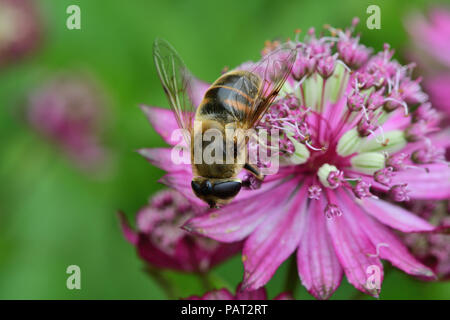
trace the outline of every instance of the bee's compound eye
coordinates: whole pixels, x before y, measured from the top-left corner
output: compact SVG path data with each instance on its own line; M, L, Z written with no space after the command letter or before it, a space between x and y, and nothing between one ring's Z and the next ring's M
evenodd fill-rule
M228 182L216 183L213 187L213 194L218 197L223 199L230 198L236 196L239 192L241 188L241 182L239 181L226 181Z
M208 180L202 183L192 180L191 182L191 186L195 194L200 195L206 196L211 194L213 189L212 186L211 182Z
M197 182L193 180L191 182L191 186L195 194L201 194L201 187L200 183Z

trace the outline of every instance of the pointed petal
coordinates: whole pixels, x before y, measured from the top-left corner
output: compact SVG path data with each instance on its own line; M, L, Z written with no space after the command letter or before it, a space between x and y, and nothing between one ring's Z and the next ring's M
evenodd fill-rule
M292 191L297 180L291 180L272 190L267 190L256 195L246 200L238 201L234 201L220 209L211 211L204 215L191 219L185 224L184 228L195 233L223 242L232 242L239 241L247 237L266 217L269 213L273 212L280 213L283 207L280 199L286 198L286 195Z
M278 295L272 300L295 300L291 293L282 293Z
M181 264L173 257L162 251L158 248L152 244L152 243L149 239L148 235L140 233L138 236L137 251L140 257L151 265L158 268L168 268L178 270L185 270Z
M341 216L335 217L326 221L327 227L338 258L343 268L348 281L359 290L372 295L378 298L380 288L373 288L369 286L370 270L374 269L378 270L381 282L383 271L383 267L378 257L368 255L375 252L375 247L360 226L347 205L353 203L354 199L343 198L344 191L337 190L334 198L330 201L337 204L343 212Z
M143 149L139 149L137 152L148 160L152 164L168 172L175 172L179 171L192 172L190 161L190 155L189 151L184 152L182 156L182 163L176 163L172 158L172 148L145 148Z
M192 190L191 185L192 175L190 172L182 171L173 172L169 173L162 177L159 181L160 182L166 185L170 188L172 188L176 190L186 197L189 200L196 205L205 207L207 205L203 201L196 197Z
M210 263L211 267L220 263L228 258L233 256L242 250L243 243L241 242L237 242L233 243L229 243L221 244L215 249L213 254L210 257Z
M234 242L239 241L247 237L265 217L268 212L276 205L272 202L269 207L258 206L258 199L255 199L248 203L240 201L232 203L224 207L217 210L213 210L206 214L189 220L183 227L188 231L220 241L225 242Z
M339 286L343 275L343 270L335 253L325 222L325 217L323 211L325 206L323 202L315 201L311 201L309 208L304 212L306 221L299 247L297 253L297 262L299 275L303 285L308 291L311 294L318 299L328 299Z
M392 179L392 184L407 184L410 191L409 196L414 199L446 199L450 198L450 169L447 164L432 164L428 165L423 165L421 169L409 169L397 172L395 174ZM428 170L421 170L425 168Z
M416 215L397 205L392 204L382 200L367 198L362 201L362 205L367 212L382 223L403 232L418 232L431 231L435 229L435 227L426 221L420 218Z
M302 233L304 219L307 200L306 194L307 190L307 186L303 186L299 191L295 191L295 194L285 193L282 197L289 200L283 204L277 196L278 205L255 230L245 242L243 250L244 272L244 287L248 290L254 290L266 284L271 278L283 261L285 261L294 251L297 247Z
M393 232L374 219L367 215L364 211L366 204L359 206L355 203L351 203L347 200L348 208L352 213L355 219L360 225L376 248L375 252L373 254L389 261L395 266L409 274L427 277L433 277L433 272L415 259L408 251L406 247L397 238L393 233ZM348 195L344 195L344 197L348 197Z
M119 210L118 215L122 231L127 241L134 245L136 245L138 241L138 236L136 232L131 228L129 224L125 214Z
M428 78L425 83L425 87L430 95L430 99L435 107L440 109L445 112L446 112L447 116L450 115L450 94L448 89L450 86L450 75L448 73Z
M218 290L215 290L207 293L201 297L197 296L192 296L185 299L187 300L234 300L234 298L232 294L226 289L222 289Z
M433 146L437 148L449 148L450 146L450 128L448 127L445 129L441 130L438 132L428 135L427 137ZM401 150L401 152L409 154L419 149L426 147L427 140L424 139L419 141L411 143L408 143L405 148Z
M147 117L150 123L157 133L170 145L175 145L182 140L181 135L179 141L172 141L172 134L175 130L179 129L179 127L174 114L171 110L162 108L145 106L141 106L141 108Z

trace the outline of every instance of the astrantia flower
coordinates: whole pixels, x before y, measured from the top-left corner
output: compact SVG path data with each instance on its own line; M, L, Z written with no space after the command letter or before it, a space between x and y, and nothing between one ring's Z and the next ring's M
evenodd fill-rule
M138 212L136 218L136 231L132 230L128 224L124 215L120 214L123 232L127 240L136 247L139 256L154 267L163 268L192 272L204 272L238 252L241 248L241 244L237 243L229 244L222 244L210 239L191 235L180 227L190 218L200 213L202 209L192 205L188 200L176 191L166 190L158 193L150 199L149 203Z
M18 59L27 54L34 49L39 42L41 35L41 22L33 1L27 0L0 0L0 66Z
M224 289L215 290L208 292L201 297L197 296L192 296L186 299L189 300L267 300L267 295L266 291L264 287L253 291L243 291L240 283L236 290L236 294L234 295L228 290L224 288ZM276 300L291 300L294 298L288 293L281 293L273 299Z
M407 244L414 256L415 256L422 262L433 270L440 280L450 280L450 234L439 233L409 234L404 236L406 244ZM439 226L439 228L444 230L450 228L450 209L446 203L440 203L436 205L434 202L426 201L416 201L411 204L411 210L430 222Z
M359 43L359 37L352 36L353 27L344 31L328 28L332 35L317 38L311 29L303 42L294 40L289 44L298 48L298 56L289 78L277 99L256 128L280 129L279 156L281 165L277 174L267 176L261 185L241 191L231 204L189 220L185 225L186 230L224 242L245 241L243 251L244 276L243 289L256 290L267 283L284 260L296 251L300 279L309 292L316 297L323 299L330 297L339 285L344 273L349 282L359 290L377 297L380 290L374 277L381 283L383 275L382 259L390 261L393 265L409 274L433 278L433 272L410 254L404 244L396 237L390 228L405 232L428 232L436 229L433 225L399 206L381 199L382 197L402 203L411 199L442 199L450 197L450 169L436 151L444 148L450 141L439 133L435 118L426 116L417 117L412 106L427 103L418 82L410 77L412 66L403 66L392 58L394 53L387 44L381 52L372 54L372 50ZM152 149L142 153L148 160L168 172L161 180L198 202L191 190L192 171L190 165L174 164L170 159L171 149ZM170 110L143 107L150 121L166 141L173 145L170 135L177 125ZM204 83L197 81L193 85L193 102L198 104L207 87ZM413 157L419 153L427 155Z
M39 133L61 148L75 164L85 169L94 169L105 163L107 152L100 142L100 137L105 121L104 103L96 86L89 79L82 77L65 75L55 77L32 92L29 97L27 115L30 125Z
M417 13L410 16L406 22L406 28L410 35L413 41L413 49L409 54L419 62L419 66L425 73L424 85L430 96L431 101L435 107L447 113L450 118L450 8L436 7L430 11L428 19L421 14Z

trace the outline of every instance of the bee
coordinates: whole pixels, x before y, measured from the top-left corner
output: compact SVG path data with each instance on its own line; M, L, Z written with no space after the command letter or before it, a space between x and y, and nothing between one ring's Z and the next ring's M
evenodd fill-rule
M261 61L249 68L242 67L225 73L214 82L206 92L199 106L195 109L188 97L192 89L192 76L174 48L166 40L156 39L153 48L153 54L155 65L165 93L179 126L186 134L186 141L190 147L193 177L191 184L194 194L205 202L212 208L217 208L230 202L241 190L242 182L237 176L243 168L259 179L264 178L258 168L247 161L247 140L241 140L227 136L227 129L236 129L247 130L255 127L279 93L290 73L296 57L295 50L286 45L279 48L265 55ZM218 143L222 148L224 159L227 152L227 139L232 139L233 148L232 161L218 161L211 163L204 161L196 161L194 147L197 136L203 134L209 130L215 130L221 133L222 141L201 141L201 146L204 150L212 143ZM200 128L194 128L193 122L200 123Z

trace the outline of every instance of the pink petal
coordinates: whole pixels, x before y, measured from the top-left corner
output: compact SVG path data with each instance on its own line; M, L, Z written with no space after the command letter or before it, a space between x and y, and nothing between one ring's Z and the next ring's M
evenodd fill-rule
M136 245L138 241L138 236L136 232L131 228L127 220L126 216L123 212L119 211L118 214L122 231L127 241L134 245Z
M189 91L188 94L192 104L195 108L198 107L203 99L206 92L210 86L208 83L198 79L194 77L190 79Z
M242 250L242 242L234 242L236 243L231 243L221 244L215 249L213 254L210 257L210 265L211 267L220 263L230 257L234 256L234 255Z
M448 115L450 115L450 77L447 73L443 75L437 76L430 78L425 82L425 86L430 94L430 99L434 106L442 110Z
M239 285L236 292L236 300L267 300L267 296L265 288L260 288L256 290L248 291L246 291L242 290L242 284L239 284Z
M273 212L280 212L282 207L280 200L284 198L286 194L292 190L296 181L291 180L280 186L272 190L267 190L256 195L247 200L239 201L234 201L220 209L212 210L206 214L189 220L184 227L188 230L223 242L232 242L239 241L245 238L265 219L267 215Z
M220 209L211 211L210 213L194 218L188 221L184 227L186 230L223 242L232 242L239 241L248 236L265 217L268 211L270 211L276 204L272 201L270 208L259 206L256 198L255 201L250 202L234 202Z
M372 295L378 298L379 292L379 288L368 289L368 282L371 268L377 268L382 279L383 267L380 261L377 257L370 256L368 255L375 252L375 248L372 243L359 224L357 219L353 216L353 212L346 205L354 203L354 199L343 200L342 196L343 192L336 189L336 197L331 197L331 202L337 204L343 212L341 216L335 217L326 221L327 227L338 258L349 282L359 290ZM330 191L328 195L333 195Z
M144 157L152 164L168 172L184 171L189 173L192 172L191 165L185 163L190 163L190 152L188 151L184 152L182 156L183 156L183 163L176 164L172 159L172 149L168 148L147 148L143 149L139 149L138 153Z
M407 28L414 39L416 44L427 52L432 57L442 63L450 66L450 58L447 53L450 52L450 45L448 42L448 35L446 31L442 26L442 24L436 26L435 14L431 14L431 22L427 21L423 15L415 14L408 20Z
M234 202L252 198L260 194L265 193L270 190L280 187L283 188L285 182L292 177L288 175L290 174L283 173L281 169L280 172L276 174L264 177L264 180L259 189L252 190L250 189L242 189L233 201Z
M338 287L342 279L343 271L335 252L326 228L324 212L324 208L325 204L318 201L312 201L309 207L305 213L305 223L297 254L297 262L299 275L303 285L312 295L318 299L328 299Z
M401 269L405 272L409 274L429 277L433 276L433 272L415 259L408 251L406 247L397 238L391 231L380 223L369 216L364 211L366 204L360 207L355 203L349 201L350 196L344 193L343 197L348 208L351 211L354 218L360 225L376 248L374 252L371 253L389 261L395 266Z
M226 289L221 289L219 290L215 290L207 293L201 297L195 296L188 297L186 300L234 300L234 298L232 294Z
M395 174L392 179L392 184L407 184L410 191L409 196L414 199L446 199L450 198L450 168L445 164L432 164L428 165L423 165L421 169L409 169L397 172ZM428 171L424 170L426 167Z
M400 206L389 203L386 201L367 198L362 201L362 205L367 213L368 213L377 219L382 223L403 232L416 232L431 231L435 229L435 227L426 221L420 218L416 215L400 207Z
M446 129L441 130L438 132L428 135L427 137L433 146L437 148L449 148L450 146L450 128L446 128ZM401 152L409 154L417 150L425 147L427 142L425 141L427 140L420 140L420 141L412 143L408 143L401 151Z
M193 271L192 266L189 264L186 265L175 259L176 258L164 252L155 246L150 240L147 234L140 233L138 236L137 251L140 257L151 265L158 268L168 268L178 270ZM177 245L178 246L184 244L180 240Z
M280 294L273 299L274 300L294 300L294 298L291 293L282 293Z
M186 171L178 171L169 173L162 177L159 181L167 186L176 190L185 196L189 200L193 203L200 206L207 206L204 202L197 197L195 195L192 190L191 186L192 174Z
M176 130L180 128L172 111L168 109L166 109L155 107L141 106L141 108L146 115L150 123L157 133L170 145L175 145L182 141L181 136L179 141L172 141L172 133Z
M245 243L243 250L244 272L244 286L246 290L254 290L266 284L271 278L282 262L286 260L294 251L297 247L302 233L307 200L306 193L308 188L304 185L300 190L291 195L291 191L286 190L282 196L273 196L277 201L278 205L252 233ZM282 201L289 199L289 201Z
M410 126L410 117L405 116L405 110L402 108L397 108L389 114L388 118L386 121L382 126L383 130L385 133L393 130L401 130L405 129L409 124ZM381 133L379 129L376 133L379 134ZM371 136L371 140L375 137Z

